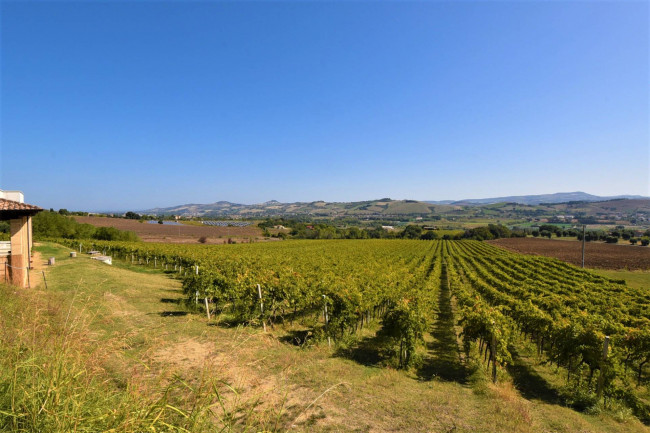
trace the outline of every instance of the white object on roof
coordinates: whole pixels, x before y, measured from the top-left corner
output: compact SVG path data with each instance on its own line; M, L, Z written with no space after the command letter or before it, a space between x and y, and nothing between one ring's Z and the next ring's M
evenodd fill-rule
M0 198L13 201L20 203L24 203L24 194L20 191L5 191L0 189Z

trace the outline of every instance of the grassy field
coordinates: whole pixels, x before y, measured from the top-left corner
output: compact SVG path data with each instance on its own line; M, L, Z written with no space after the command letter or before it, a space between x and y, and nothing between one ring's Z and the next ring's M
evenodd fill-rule
M56 266L46 269L49 290L16 291L3 285L0 291L0 356L0 413L0 430L19 431L14 426L20 421L24 431L183 431L259 431L280 431L439 432L552 432L650 431L626 413L583 414L560 405L543 392L533 392L539 383L538 367L524 355L518 361L515 382L506 374L496 386L487 382L485 372L458 358L451 304L440 293L440 309L423 357L427 367L405 372L378 367L372 355L372 334L368 332L340 347L328 347L327 343L300 346L291 327L270 329L268 334L254 327L221 325L196 313L189 313L181 300L180 282L163 272L119 262L109 266L84 257L68 258L68 250L52 244L37 247L43 257L56 256Z
M589 269L595 273L610 278L620 280L625 280L628 286L636 288L642 288L650 290L650 270L636 270L634 271L622 270Z

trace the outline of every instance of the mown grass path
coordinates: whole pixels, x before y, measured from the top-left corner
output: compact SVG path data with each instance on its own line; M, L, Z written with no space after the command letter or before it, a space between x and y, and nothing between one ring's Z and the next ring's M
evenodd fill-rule
M435 319L431 334L433 340L427 342L427 354L418 373L423 378L436 379L461 383L467 383L468 375L466 367L461 360L456 329L456 322L452 307L450 290L446 282L446 274L443 269L438 296L438 301L436 306Z

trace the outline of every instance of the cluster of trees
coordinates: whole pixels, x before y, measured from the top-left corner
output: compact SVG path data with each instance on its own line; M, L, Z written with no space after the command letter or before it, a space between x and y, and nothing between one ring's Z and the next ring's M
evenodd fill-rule
M485 240L514 237L525 237L525 232L518 230L513 231L505 226L498 224L489 224L489 225L466 230L462 233L454 235L447 234L441 235L438 232L431 230L424 231L421 226L411 225L408 226L397 236L401 238L413 239L434 240L438 239L447 240L458 240L462 239Z
M439 239L438 235L432 231L428 231L424 232L422 227L418 225L408 225L402 230L397 230L385 229L378 225L367 228L361 228L354 226L342 228L330 224L320 223L311 225L303 223L296 223L292 228L290 233L292 237L302 239L430 239Z
M138 220L142 221L149 220L158 220L161 225L163 220L172 220L175 218L171 215L163 216L141 214L131 211L129 211L125 213L123 217L126 219ZM114 217L120 218L120 215L114 215Z
M383 237L373 229L361 229L355 226L345 227L338 227L334 225L323 222L317 223L311 223L303 218L289 219L280 217L276 218L268 218L257 225L264 230L266 235L270 236L268 229L278 226L282 226L290 230L290 236L297 239L363 239ZM282 237L286 237L287 233L280 233L273 236ZM383 231L379 226L379 230Z
M481 240L516 237L525 237L529 235L536 237L575 237L582 241L582 230L578 228L565 228L559 225L545 224L534 230L510 229L502 224L491 224L467 230L463 233L455 235L446 234L442 235L434 230L426 230L420 225L410 224L399 230L385 230L380 223L374 223L371 227L360 228L355 225L349 225L342 227L325 222L313 223L303 219L269 218L257 225L269 236L268 229L277 226L283 226L290 230L289 235L282 233L273 236L284 237L290 236L297 239L412 239L433 240L437 239L452 240L466 239ZM620 239L626 240L633 244L650 245L650 230L646 231L642 237L635 237L635 231L619 226L612 230L591 230L586 232L586 241L601 241L616 243Z
M511 230L505 226L498 224L488 224L488 226L482 226L464 231L466 232L460 237L464 239L485 240L515 237L525 237L526 233L521 230Z
M69 211L65 208L61 208L58 212L60 215L67 216L73 216L71 215L78 216L88 216L89 214L88 212L76 211ZM55 211L51 208L50 207L50 212L54 212Z
M88 239L128 241L138 241L139 239L134 232L123 231L110 227L98 227L88 224L80 224L72 218L65 216L60 212L48 211L37 213L33 218L33 235L35 239L44 238Z
M138 220L173 219L173 216L169 215L160 217L160 216L153 215L139 214L132 211L127 211L124 215L118 214L92 214L99 217L116 218L122 218ZM64 208L58 210L58 214L65 216L88 216L91 214L88 212L76 211L70 211ZM55 212L54 209L50 208L50 212Z
M400 230L384 229L381 224L375 223L371 227L361 228L356 226L340 227L325 222L311 223L302 220L279 218L269 218L257 225L268 233L268 229L277 226L281 226L290 229L290 237L298 239L410 239L433 240L439 239L448 240L468 239L485 240L507 237L524 237L526 233L520 230L513 231L502 225L496 224L489 224L488 226L471 229L457 235L441 234L434 230L425 230L422 225L410 224ZM278 233L277 237L287 237L285 233Z
M138 220L143 219L143 216L132 211L129 211L125 213L124 218L129 219L133 219Z
M300 222L293 225L290 233L292 237L302 239L360 239L375 238L378 233L373 233L366 229L361 229L355 226L343 228L324 223L313 224L308 224Z
M648 246L650 243L650 228L644 232L642 237L635 237L636 233L632 230L626 229L622 226L618 226L613 230L611 230L605 240L606 242L611 243L617 243L620 239L628 241L633 245L639 243L643 246Z
M546 237L550 239L552 236L561 237L579 237L580 240L582 235L582 230L576 229L565 229L561 226L550 224L544 224L539 227L539 229L533 230L529 233L535 237Z
M638 243L643 246L647 246L650 245L650 238L649 236L645 236L641 238L632 238L628 241L633 245L635 245Z
M621 239L629 242L634 245L638 243L644 246L650 245L650 230L646 230L642 237L635 237L636 233L634 230L626 229L622 226L618 226L614 229L610 230L592 230L586 231L584 235L587 242L594 241L603 241L609 243L617 243ZM560 226L549 224L539 226L538 230L531 231L530 234L535 237L545 237L550 238L554 236L559 237L575 237L581 241L583 237L583 231L578 228L564 229Z

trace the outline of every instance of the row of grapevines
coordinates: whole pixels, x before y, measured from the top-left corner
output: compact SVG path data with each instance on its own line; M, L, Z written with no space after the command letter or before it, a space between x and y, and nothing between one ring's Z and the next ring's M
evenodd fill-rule
M567 368L567 381L573 374L577 382L592 390L596 389L595 372L601 377L600 386L611 395L624 396L641 418L647 418L649 408L629 392L628 368L635 370L639 385L643 370L650 362L650 326L647 295L618 282L597 276L552 259L523 256L511 253L490 254L490 246L477 247L468 243L457 243L451 248L455 270L462 282L477 294L480 300L504 312L512 321L515 329L525 334L538 345L539 352L546 354L551 361ZM607 359L603 355L605 336L609 337Z
M204 299L216 310L227 312L239 321L275 323L300 316L311 315L326 318L317 330L332 338L339 339L378 318L382 318L382 332L399 346L399 365L404 366L410 365L416 347L430 323L441 273L440 242L380 240L354 241L311 241L219 246L202 246L109 242L95 242L86 247L103 251L126 259L157 263L164 267L170 265L183 274L183 286L188 302L193 303L199 298ZM74 241L67 241L68 246L75 247Z

